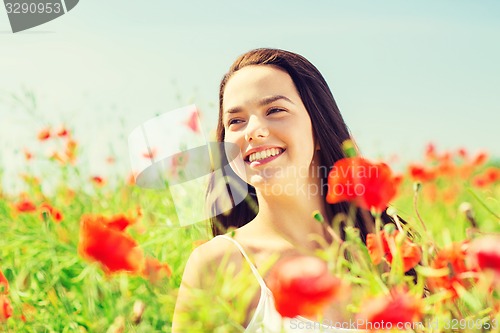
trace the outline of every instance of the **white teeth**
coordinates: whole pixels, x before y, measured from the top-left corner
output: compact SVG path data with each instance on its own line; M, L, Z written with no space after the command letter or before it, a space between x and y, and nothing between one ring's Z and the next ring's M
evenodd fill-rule
M263 159L280 154L283 150L280 148L270 148L260 152L252 153L249 157L249 161L252 162L254 161Z

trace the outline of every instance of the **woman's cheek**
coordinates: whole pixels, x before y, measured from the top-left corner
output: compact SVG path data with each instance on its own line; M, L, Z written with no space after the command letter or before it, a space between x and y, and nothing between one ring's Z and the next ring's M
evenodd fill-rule
M226 157L232 170L243 180L247 181L246 177L245 164L243 158L244 151L242 150L241 146L236 143L235 141L231 141L231 137L226 137L224 144L224 148Z

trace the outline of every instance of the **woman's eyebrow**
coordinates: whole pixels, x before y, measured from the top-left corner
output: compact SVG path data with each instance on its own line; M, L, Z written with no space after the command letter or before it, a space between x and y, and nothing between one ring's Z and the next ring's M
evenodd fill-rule
M272 95L274 96L267 97L262 99L259 103L260 106L262 106L273 103L274 102L282 99L292 104L294 104L288 97L281 95Z
M260 100L258 104L260 106L264 106L272 103L278 100L284 100L292 104L294 104L288 97L281 95L274 95L272 96L266 97ZM240 107L232 107L234 108L230 108L225 111L226 114L233 114L237 113L242 112L242 108Z
M236 107L228 109L224 112L227 114L232 114L241 112L243 110L239 107Z

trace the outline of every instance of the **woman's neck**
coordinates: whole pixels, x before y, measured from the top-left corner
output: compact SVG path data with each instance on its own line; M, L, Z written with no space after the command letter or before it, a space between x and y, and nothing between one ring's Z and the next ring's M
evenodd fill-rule
M321 196L317 195L310 198L306 198L302 196L286 196L272 197L258 196L259 208L259 212L256 217L252 222L254 228L265 235L274 236L279 236L287 240L296 247L316 248L318 244L310 240L312 235L325 237L324 226L316 220L313 215L313 211L318 211L325 217L325 205L324 200Z

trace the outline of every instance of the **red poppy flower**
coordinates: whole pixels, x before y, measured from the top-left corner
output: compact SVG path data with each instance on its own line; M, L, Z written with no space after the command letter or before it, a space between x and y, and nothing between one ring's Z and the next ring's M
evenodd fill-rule
M437 172L439 176L446 177L453 177L457 174L458 168L455 164L453 160L452 155L450 152L446 152L444 153L438 157L438 164L436 167L436 172Z
M5 321L12 316L13 311L11 306L10 301L6 295L0 295L0 323Z
M465 148L461 148L458 150L458 154L463 160L467 159L468 155L468 153L466 149Z
M19 212L27 213L36 211L37 207L36 206L33 202L28 199L23 199L15 205L16 210Z
M483 151L484 152L479 152L474 158L472 162L473 165L478 166L479 166L485 163L488 159L488 155L487 153Z
M487 179L485 178L481 175L477 175L472 179L472 183L475 187L482 188L483 188L489 185Z
M362 208L379 212L385 209L390 201L395 197L398 186L402 179L398 177L393 176L391 170L387 164L383 163L372 163L365 159L360 157L339 159L334 165L328 176L328 191L326 199L330 204L346 201L350 201Z
M28 161L32 159L33 157L33 153L26 149L23 150L23 151L25 159Z
M49 128L44 128L46 129L42 129L38 134L38 136L37 136L40 141L44 141L50 138L51 136L51 132Z
M500 179L500 169L498 169L494 167L491 167L486 169L483 173L475 176L472 180L473 185L477 187L485 187L496 182Z
M408 168L409 169L409 173L412 179L416 181L426 182L431 181L432 181L436 178L436 174L434 170L430 170L422 166L414 164L410 164Z
M61 137L65 137L68 136L68 131L65 127L61 127L57 132L57 136Z
M426 148L426 150L425 155L428 160L435 160L437 157L435 145L433 143L429 143Z
M494 183L500 180L500 168L491 167L487 169L486 169L484 173L483 173L485 178L491 183Z
M487 236L475 239L471 244L468 252L468 256L472 259L472 263L480 269L483 270L491 270L495 272L500 277L500 236L496 235L497 236Z
M129 235L114 228L108 226L105 219L101 216L96 216L86 215L81 218L79 242L79 253L87 259L99 262L107 273L111 273L119 271L126 271L136 273L142 272L144 265L144 257L135 240Z
M147 257L145 260L145 266L143 271L143 275L149 279L153 284L161 280L161 279L170 277L172 273L170 266L166 263L162 263L155 258L151 257Z
M457 291L455 286L458 284L466 288L470 285L470 275L462 273L469 273L471 270L466 260L469 247L468 241L464 241L462 242L458 242L451 244L451 246L444 248L437 253L435 258L431 261L431 267L436 269L449 268L449 274L445 276L440 276L436 277L434 276L428 277L428 283L431 288L435 290L438 289L444 289L450 291L454 300L458 296Z
M143 153L142 156L147 159L154 159L157 155L157 149L155 148L153 148L149 150L148 151Z
M105 181L101 176L95 176L91 177L91 179L96 185L100 186L104 185Z
M342 285L341 280L335 277L329 273L326 263L317 257L303 256L296 256L286 258L278 262L273 268L270 273L268 281L268 285L274 296L277 311L284 317L288 317L292 318L299 315L308 316L314 316L320 314L324 307L337 296Z
M420 322L422 317L423 307L422 299L411 294L401 289L392 289L390 295L384 295L372 299L366 300L362 303L361 311L357 316L357 321L360 327L368 330L391 329L396 329L398 325L405 324L412 328L411 323Z
M43 221L44 217L44 214L50 215L54 220L56 222L60 222L63 220L63 216L61 212L48 203L45 202L40 205L41 217Z
M54 219L55 222L61 222L63 220L63 216L61 212L58 210L54 209L52 213L52 215Z
M384 257L390 265L392 264L393 258L398 250L396 243L396 239L400 231L394 230L389 236L384 229L382 230L379 235L371 233L367 235L366 243L370 257L375 265L379 264ZM422 252L420 247L405 237L405 239L399 248L401 259L402 257L404 273L417 265L420 261L422 256Z
M0 294L7 294L9 290L9 285L8 281L1 270L0 271Z
M119 231L123 231L124 230L131 225L133 225L136 221L136 219L129 217L124 214L118 214L106 219L106 223L108 227L115 229Z
M196 110L192 112L189 117L185 123L186 126L194 132L197 133L201 132L200 131L200 129L198 125L198 120L197 116L198 114Z

